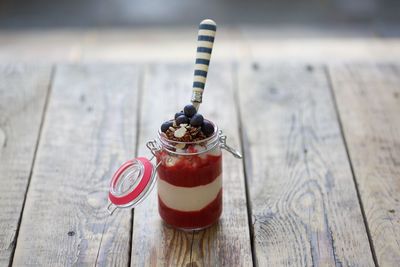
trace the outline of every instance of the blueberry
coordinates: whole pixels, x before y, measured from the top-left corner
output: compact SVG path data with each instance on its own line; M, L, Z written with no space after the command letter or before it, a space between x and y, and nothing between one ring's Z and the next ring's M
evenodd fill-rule
M164 122L161 126L161 130L162 132L166 132L173 124L171 121L168 121Z
M179 116L184 115L184 112L183 111L179 111L181 112L177 112L174 117L176 120Z
M214 132L214 128L213 124L207 121L203 121L205 122L203 123L201 128L203 133L208 137L212 135Z
M193 117L196 113L197 112L196 108L192 105L186 105L184 108L184 114L188 117Z
M204 120L203 116L200 114L196 114L191 118L190 122L191 126L197 127L202 125Z
M175 119L177 120L175 120L177 125L184 124L189 124L189 118L184 115L180 115L180 116Z

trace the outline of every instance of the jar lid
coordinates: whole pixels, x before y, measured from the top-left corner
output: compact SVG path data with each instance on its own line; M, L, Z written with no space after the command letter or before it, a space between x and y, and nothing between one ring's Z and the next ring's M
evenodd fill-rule
M128 207L136 207L140 202L146 198L153 188L156 179L155 168L148 158L141 157L126 161L114 174L111 181L109 192L109 199L115 206L123 208Z

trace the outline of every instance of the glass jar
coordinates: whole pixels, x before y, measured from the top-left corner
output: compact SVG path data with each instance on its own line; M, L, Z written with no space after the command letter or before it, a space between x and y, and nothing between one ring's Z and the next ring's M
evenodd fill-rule
M157 140L148 141L147 146L153 155L151 160L141 157L128 161L121 166L114 175L111 182L109 196L111 203L108 208L111 214L115 209L110 210L111 204L117 207L135 207L148 195L158 177L157 185L159 214L165 223L175 228L183 230L199 230L209 227L218 221L222 212L222 154L221 149L226 149L236 157L241 158L240 153L226 145L226 137L214 123L214 133L208 138L198 141L179 142L168 139L165 134L159 131ZM155 166L150 162L153 158L157 159Z
M158 193L158 207L161 218L168 224L176 228L187 230L197 230L205 228L217 222L222 212L222 156L218 130L216 126L213 134L206 139L194 142L182 142L172 141L166 138L165 134L159 132L158 137L161 147L155 154L157 161L157 173L159 178L157 183Z

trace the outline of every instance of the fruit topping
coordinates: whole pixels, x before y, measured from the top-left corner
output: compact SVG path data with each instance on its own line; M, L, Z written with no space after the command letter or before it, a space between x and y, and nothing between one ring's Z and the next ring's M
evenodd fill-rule
M192 105L186 105L184 108L184 114L188 117L190 118L194 116L197 112L196 108Z
M184 115L181 115L175 119L177 125L179 126L181 124L188 124L189 122L189 118Z
M185 114L183 113L185 112L181 111L176 113L175 114L174 118L176 119L180 116Z
M214 128L213 124L207 121L204 121L204 122L201 127L202 131L207 137L211 136L214 132Z
M190 120L190 125L196 127L198 127L202 125L204 120L203 116L200 114L195 114Z
M161 132L165 134L166 138L173 141L186 142L195 142L203 140L211 136L215 132L214 125L209 121L204 119L204 117L200 114L199 114L194 106L190 104L185 106L183 110L175 114L175 119L165 122L161 126Z
M161 130L162 132L166 132L169 128L173 126L173 122L171 121L168 121L164 122L161 126Z

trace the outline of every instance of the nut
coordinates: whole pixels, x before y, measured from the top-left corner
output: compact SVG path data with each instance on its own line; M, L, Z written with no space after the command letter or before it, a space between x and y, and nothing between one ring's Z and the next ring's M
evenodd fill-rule
M182 127L178 129L174 132L174 136L178 138L179 138L183 137L186 133L187 132L186 128Z
M177 150L178 149L184 149L185 148L185 144L181 143L179 143L175 146Z

